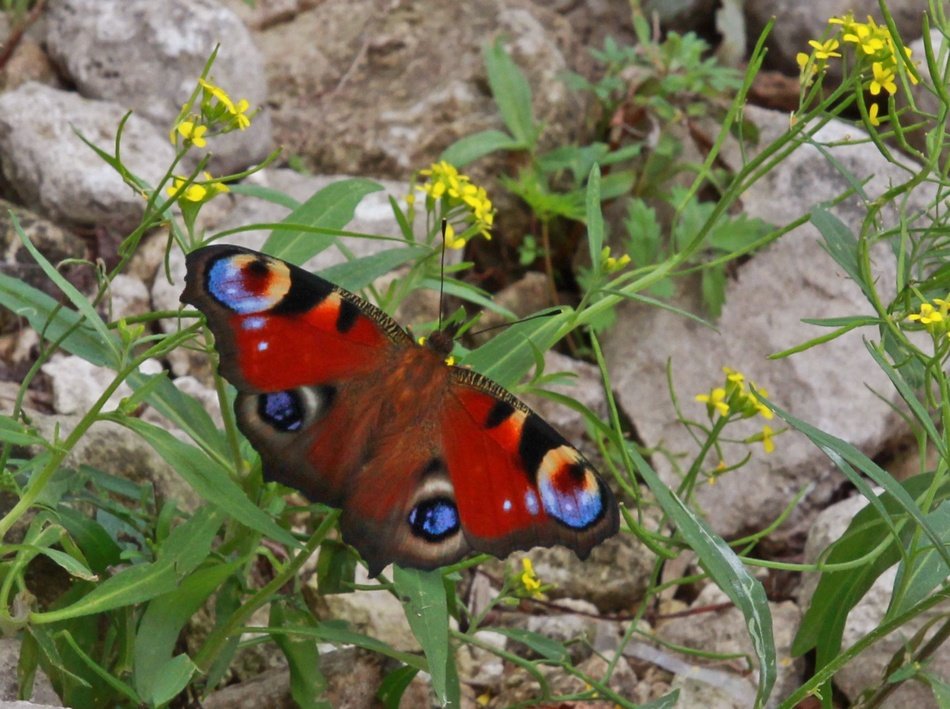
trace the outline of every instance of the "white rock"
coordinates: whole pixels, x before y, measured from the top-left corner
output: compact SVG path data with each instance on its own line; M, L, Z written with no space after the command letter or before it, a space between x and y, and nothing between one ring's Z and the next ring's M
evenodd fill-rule
M145 199L124 183L117 173L80 140L76 131L108 153L113 153L116 130L127 109L115 103L82 98L76 94L29 82L0 95L0 164L5 178L25 205L55 220L75 224L98 224L124 231L135 226L143 213ZM123 161L130 171L155 185L173 158L173 150L166 137L151 125L133 115L125 126L121 148Z
M89 410L115 378L116 374L113 370L92 364L78 356L55 354L40 370L51 379L54 411L61 414L84 414ZM102 411L114 410L123 398L132 395L131 388L123 382L109 398ZM156 360L148 360L140 366L140 371L146 374L155 374L162 371L162 364Z
M211 0L166 0L158 3L147 0L54 0L47 9L47 47L52 56L84 96L112 100L131 109L154 124L165 136L193 88L214 47L221 44L208 79L223 88L235 102L246 98L253 109L265 106L267 94L263 60L247 29L235 13ZM272 150L270 115L264 111L253 117L250 128L209 139L208 148L215 154L210 168L217 174L236 172L260 161Z

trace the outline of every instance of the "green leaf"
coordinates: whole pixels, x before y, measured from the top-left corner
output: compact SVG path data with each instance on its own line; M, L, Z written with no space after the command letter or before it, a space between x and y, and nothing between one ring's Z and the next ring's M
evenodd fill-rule
M865 316L845 316L833 318L802 318L801 322L822 327L842 328L846 327L850 329L858 327L879 325L883 322L879 317Z
M601 209L601 196L600 192L601 176L599 166L595 163L591 169L588 178L586 196L586 218L589 254L593 271L597 275L601 269L601 253L605 238L603 215Z
M47 548L36 548L37 552L45 555L66 571L71 575L77 578L88 581L97 580L97 575L81 561L66 553L55 549Z
M717 584L743 614L759 667L759 681L755 706L763 706L771 693L776 677L776 655L771 615L767 597L761 583L750 574L731 548L685 505L681 499L666 485L633 445L628 445L627 449L639 474L644 478L663 510L674 522L678 531L698 556L703 566Z
M13 226L21 241L52 283L65 295L85 319L85 323L95 331L99 337L100 347L105 349L108 362L117 363L119 356L119 349L117 340L108 329L105 323L86 296L77 290L46 258L32 243L22 229L15 213L11 211L10 216Z
M136 565L125 569L104 581L78 601L64 608L51 611L35 613L31 615L32 622L41 623L57 622L65 619L106 612L117 608L143 602L176 589L178 578L173 564L167 561L156 562Z
M66 351L81 357L88 362L101 366L111 366L114 362L112 355L113 348L104 343L97 332L75 311L60 304L50 296L18 279L0 273L0 304L19 316L25 318L33 329L49 341L56 341L67 332L71 332L62 342L60 346Z
M505 50L499 39L485 47L485 64L491 89L504 123L519 144L530 150L534 145L539 132L533 120L531 90L524 75Z
M895 590L903 588L903 593L893 594L885 619L900 615L924 599L936 588L946 581L950 573L950 567L932 545L923 544L914 549L908 561L901 563L894 586ZM926 516L927 521L944 541L944 546L950 544L950 500L944 500L937 508Z
M764 403L789 425L803 433L832 460L835 464L873 505L889 525L894 536L898 537L897 529L889 520L886 510L863 477L854 471L853 466L894 497L901 509L918 523L922 531L939 551L944 562L950 563L950 550L944 548L943 541L927 521L914 500L894 477L883 469L852 445L829 434L825 433L798 419L773 404L764 397L758 396Z
M323 698L327 688L327 681L319 669L320 658L316 643L313 639L291 633L274 635L274 640L286 658L290 673L292 699L302 709L331 709L331 704ZM271 603L269 625L286 629L301 627L313 627L316 622L310 614L283 602Z
M295 634L313 637L325 642L341 645L350 644L393 659L422 671L427 671L426 659L416 654L396 650L387 644L379 640L351 630L347 627L346 621L338 620L322 621L317 627L297 627L290 631ZM261 627L253 627L246 630L254 632L277 634L281 629Z
M189 484L205 501L219 508L242 524L288 546L295 547L299 546L295 538L288 532L275 523L271 517L249 500L245 493L231 478L227 469L199 449L181 441L165 430L142 420L123 417L116 421L137 433L157 451Z
M120 563L121 550L119 546L99 522L65 506L60 506L54 511L58 521L66 530L82 552L91 568L96 573L103 573L111 566Z
M449 618L446 597L446 591L441 572L437 570L427 572L414 569L404 569L396 565L393 572L393 581L396 592L403 603L407 619L414 635L419 642L425 654L434 692L443 706L458 707L460 703L459 686L450 681L454 671L454 656L449 641Z
M534 349L546 351L554 345L573 313L564 310L547 317L516 323L491 340L465 356L462 362L501 385L509 388L518 382L535 364Z
M285 207L290 210L295 210L300 206L300 202L281 190L265 187L258 185L250 184L246 183L229 183L229 190L233 193L258 198Z
M724 264L713 265L701 269L701 289L704 305L709 316L714 320L719 318L725 301L726 283L726 273Z
M317 192L284 219L285 223L340 230L352 220L357 206L366 195L384 189L377 182L359 178L351 178L330 184ZM262 251L296 264L302 264L334 243L336 236L319 234L291 228L274 230L263 245Z
M425 246L405 246L379 252L348 262L334 265L319 272L320 276L345 289L352 291L356 291L369 285L382 276L405 263L412 262L432 253L432 249Z
M209 505L198 509L189 519L175 527L163 542L157 554L158 558L170 561L174 564L177 572L182 577L190 573L209 557L213 543L224 520L224 513L218 508Z
M399 709L402 696L419 671L416 667L402 666L390 672L383 678L376 695L386 709Z
M840 571L826 571L822 573L810 604L801 622L791 649L793 655L798 656L816 647L823 665L838 654L845 622L850 611L865 594L877 577L901 558L898 543L894 537L894 527L908 518L901 505L890 493L884 492L856 514L841 537L830 545L823 554L826 564L840 564L851 563L875 551L875 556L868 558L867 563L857 568ZM933 474L913 476L901 484L908 495L918 498L926 493L933 481ZM950 481L938 492L942 497L950 493ZM913 532L907 527L903 535L910 536Z
M516 628L491 627L492 631L506 636L526 646L546 660L559 664L570 663L570 657L568 649L561 643L541 634L532 631Z
M858 262L858 246L857 239L848 227L832 213L821 207L815 207L811 213L811 221L820 232L824 240L824 248L835 261L862 290L873 303L875 299L864 282Z
M485 130L459 139L444 150L440 156L440 160L443 160L456 167L461 168L486 155L501 150L519 150L528 149L529 145L518 141L510 135L498 130Z
M164 675L170 669L183 670L185 666L195 668L190 659L183 655L188 662L173 657L181 630L214 592L231 576L240 570L242 561L233 561L229 563L217 563L196 571L185 577L178 587L152 600L143 614L136 633L133 646L134 679L136 691L145 699L160 705L159 697L166 694L170 685L165 682ZM180 663L169 669L168 664L174 661Z
M16 446L30 446L34 445L46 447L47 443L42 437L32 432L24 423L6 415L0 415L0 442L7 443Z
M335 594L352 592L357 564L357 558L351 547L337 540L328 539L321 544L316 569L318 584L321 595Z
M224 459L230 454L225 435L216 425L200 401L178 389L165 373L150 375L135 371L125 381L136 393L147 388L148 392L145 401L207 451L212 451Z
M189 656L183 653L166 661L161 666L156 667L155 682L151 687L151 693L144 698L149 702L154 706L164 706L184 691L198 669Z

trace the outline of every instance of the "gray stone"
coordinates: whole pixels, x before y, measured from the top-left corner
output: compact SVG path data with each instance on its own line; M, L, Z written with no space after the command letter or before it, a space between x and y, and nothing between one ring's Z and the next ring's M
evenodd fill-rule
M275 137L280 144L293 145L305 163L320 170L373 175L402 175L425 166L456 139L489 128L501 128L501 122L487 85L483 62L483 45L497 36L507 37L509 50L527 75L533 91L536 119L546 126L546 139L558 145L570 137L583 106L566 88L558 76L585 55L566 20L539 4L522 0L491 0L480 3L435 3L411 0L384 11L375 0L328 0L294 16L293 22L272 24L255 37L266 59L267 74L271 81Z
M166 136L183 103L195 88L196 81L216 44L221 45L208 79L223 88L234 100L247 99L253 108L262 107L268 98L263 61L246 27L232 11L211 0L167 0L158 4L147 0L55 0L48 5L47 50L83 96L114 101L150 121ZM236 172L260 161L271 151L270 118L266 111L258 114L248 129L209 139L208 148L215 154L210 168L217 174Z
M665 310L638 305L620 307L617 325L604 335L604 348L619 400L646 446L693 454L699 449L684 426L678 422L667 387L666 368L669 360L675 390L685 417L706 422L706 408L692 397L723 384L722 366L735 368L767 390L770 399L793 414L873 455L902 430L896 414L874 392L893 392L888 379L873 363L861 339L865 334L874 339L878 333L855 331L829 343L774 362L766 357L828 332L802 322L802 318L823 318L872 312L859 289L821 247L817 230L809 223L785 235L738 268L735 278L728 282L725 306L715 332ZM724 443L723 455L727 464L737 463L750 451L753 457L741 469L723 476L713 485L698 485L696 499L717 532L728 536L763 527L776 518L799 490L814 487L778 534L802 534L815 509L830 497L842 479L833 464L806 438L790 431L776 438L776 452L766 456L759 445ZM783 225L808 212L818 198L827 199L848 188L845 179L814 147L802 146L746 191L742 202L747 214ZM848 137L860 142L864 135L852 126L833 121L820 130L815 141L832 144L826 150L859 179L870 178L864 189L872 200L892 183L906 179L907 174L864 144L847 144ZM786 129L786 115L748 108L745 115L761 127L763 146ZM894 261L886 252L874 252L879 289L893 283ZM833 209L849 228L858 229L865 212L851 200ZM768 423L777 430L782 423L756 418L727 431L728 437L742 439ZM669 485L681 479L667 458L656 455L652 461ZM927 190L910 195L909 212L927 204ZM683 297L678 305L699 312L695 298ZM739 163L737 152L725 152L724 160ZM719 460L707 459L703 469L712 470ZM882 219L894 221L893 214L881 214Z
M50 681L41 668L37 668L32 691L30 701L15 701L18 693L17 668L20 652L20 642L14 638L0 638L0 708L12 707L16 709L44 709L44 707L59 707L63 706L55 692Z
M0 95L0 162L4 177L26 206L56 221L82 225L95 224L125 231L138 224L146 202L140 194L124 183L117 173L80 140L76 131L108 153L113 152L115 135L119 122L126 110L115 103L85 99L77 95L31 82ZM133 116L125 125L122 143L122 158L129 170L152 184L156 184L174 156L168 138L145 121Z

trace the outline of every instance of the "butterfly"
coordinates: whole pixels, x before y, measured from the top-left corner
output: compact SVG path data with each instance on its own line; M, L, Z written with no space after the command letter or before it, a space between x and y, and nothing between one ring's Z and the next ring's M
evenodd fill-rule
M313 501L342 509L339 524L344 541L359 550L373 577L390 562L426 570L452 563L475 551L502 557L515 550L563 544L585 559L595 545L619 530L619 511L612 492L588 461L545 421L504 388L472 370L448 364L453 338L443 330L420 345L388 315L363 299L299 267L267 255L236 246L211 245L188 254L186 286L180 298L204 313L219 355L219 371L238 391L234 405L238 426L261 456L265 478L296 488Z

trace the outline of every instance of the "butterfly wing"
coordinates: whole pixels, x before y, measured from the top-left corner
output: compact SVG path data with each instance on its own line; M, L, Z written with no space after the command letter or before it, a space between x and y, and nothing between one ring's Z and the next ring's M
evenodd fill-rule
M561 544L573 549L581 559L587 557L592 547L619 530L619 512L612 491L583 455L528 407L497 384L469 370L453 368L454 385L443 409L442 444L464 533L471 548L503 557L512 550Z

